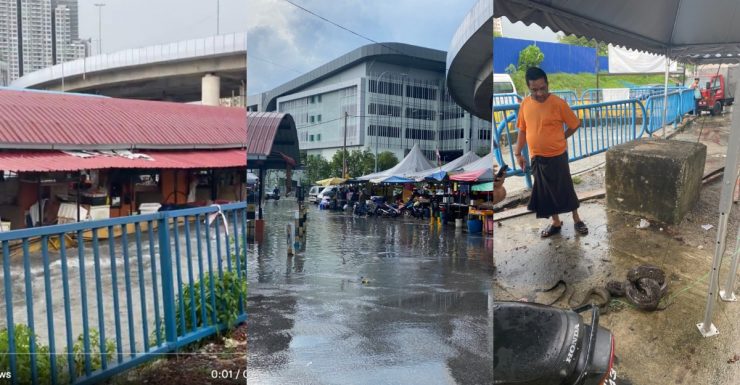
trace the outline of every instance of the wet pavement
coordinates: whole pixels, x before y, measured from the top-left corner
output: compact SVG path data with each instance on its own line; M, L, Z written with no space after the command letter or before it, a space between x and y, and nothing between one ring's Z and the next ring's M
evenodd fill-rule
M662 303L667 309L655 312L646 312L636 309L622 299L612 300L609 313L602 316L600 324L611 330L615 336L620 384L646 385L663 383L728 385L735 384L740 376L740 362L732 362L735 355L740 353L740 303L716 301L713 322L721 334L710 338L703 338L695 325L703 319L718 221L718 205L721 188L721 178L703 186L699 200L680 225L668 226L653 224L646 229L635 228L642 218L606 210L603 199L582 202L579 213L590 229L588 236L576 236L570 214L561 216L565 223L562 234L548 239L539 239L538 231L548 223L530 214L502 221L496 230L494 291L497 300L517 300L525 298L529 301L548 303L556 299L562 291L562 286L550 292L540 292L554 286L561 279L568 283L573 293L570 305L580 302L591 287L604 285L607 281L625 279L627 270L640 264L653 264L663 268L670 279L669 292ZM721 117L697 119L674 137L678 140L700 140L708 146L707 170L723 166L729 127L729 113ZM740 206L734 204L730 214L725 261L721 270L720 283L726 283L729 261L740 245L740 241L735 239L740 221ZM603 171L598 169L583 175L584 183L597 187L603 182ZM560 307L568 307L568 294L554 305ZM701 227L706 223L715 226L707 231Z
M285 224L292 219L296 204L294 200L280 200L265 207L266 223L265 240L248 251L249 296L248 301L248 382L265 384L492 384L492 238L469 236L449 226L443 229L420 220L395 218L354 218L348 214L317 210L311 205L308 216L306 253L289 258L286 251Z

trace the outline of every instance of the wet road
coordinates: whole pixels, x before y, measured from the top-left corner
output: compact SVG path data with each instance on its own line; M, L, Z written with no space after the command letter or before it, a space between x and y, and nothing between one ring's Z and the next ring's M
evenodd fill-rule
M286 257L285 225L296 208L296 202L282 200L277 203L269 202L266 207L266 235L263 245L252 245L248 253L249 299L248 382L265 384L492 384L492 239L460 233L449 227L441 230L424 221L408 219L356 218L346 214L309 209L307 250L304 255Z

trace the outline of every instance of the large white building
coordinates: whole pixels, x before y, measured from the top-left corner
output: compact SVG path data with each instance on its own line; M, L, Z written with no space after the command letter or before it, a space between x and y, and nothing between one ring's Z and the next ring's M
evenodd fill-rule
M64 2L60 0L54 11L55 31L55 64L57 64L81 58L88 56L89 49L89 45L87 41L78 39L77 32L77 27L78 23L77 16L77 5L76 1L68 1Z
M9 80L12 81L25 74L48 67L61 59L65 61L85 56L87 52L86 42L78 39L78 7L77 0L20 0L20 9L17 0L0 0L0 60L8 64Z
M251 97L247 107L251 110L289 112L294 118L298 132L300 148L310 154L319 154L328 159L346 144L348 150L365 149L375 153L391 151L400 159L417 143L429 160L436 160L438 151L442 161L450 161L468 150L486 153L490 147L491 123L467 113L451 99L446 86L446 52L399 43L379 43L361 47L287 83L261 95Z

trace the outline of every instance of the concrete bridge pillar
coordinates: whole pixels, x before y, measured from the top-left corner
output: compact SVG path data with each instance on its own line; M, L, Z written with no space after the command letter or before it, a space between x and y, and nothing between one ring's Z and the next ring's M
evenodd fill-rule
M205 74L202 79L202 92L201 96L202 104L205 105L218 106L220 97L220 78L212 74Z

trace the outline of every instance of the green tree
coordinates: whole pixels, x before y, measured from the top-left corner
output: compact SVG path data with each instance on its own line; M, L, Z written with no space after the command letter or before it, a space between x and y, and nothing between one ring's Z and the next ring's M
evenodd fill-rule
M365 175L374 172L374 154L367 150L353 150L346 152L346 156L348 177L355 177ZM342 177L342 158L343 150L338 150L333 156L330 162L329 161L333 176Z
M533 45L528 46L521 51L520 52L518 64L518 69L524 71L531 67L537 67L541 64L544 59L544 55L540 49L540 48L533 44Z
M378 154L378 171L386 170L391 168L398 164L399 160L394 153L387 151Z
M580 37L573 35L558 36L558 41L561 43L582 46L594 48L597 48L597 42L594 38L590 40L584 37ZM608 56L608 45L602 42L598 44L598 49L597 54L600 56Z
M324 159L321 155L307 155L305 159L305 163L303 163L305 172L304 175L304 185L312 185L315 181L327 178L331 176L331 167L328 161Z

